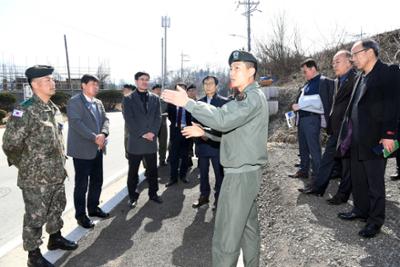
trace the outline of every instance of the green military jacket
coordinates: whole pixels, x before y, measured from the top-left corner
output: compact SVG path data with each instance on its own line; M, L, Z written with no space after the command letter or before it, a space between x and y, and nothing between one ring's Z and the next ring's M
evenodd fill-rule
M34 96L20 104L14 111L7 123L3 138L3 149L10 165L15 165L18 169L18 183L19 188L58 184L63 183L67 174L64 167L66 159L64 149L64 143L62 133L62 119L61 114L57 106L52 102L44 103L38 96Z
M227 103L220 108L198 101L189 100L185 107L196 119L205 125L222 133L220 151L220 160L225 172L236 173L256 170L265 164L267 160L267 153L266 148L268 133L268 106L266 98L263 92L258 88L258 84L255 82L246 87L243 92L243 96L241 100L234 100Z

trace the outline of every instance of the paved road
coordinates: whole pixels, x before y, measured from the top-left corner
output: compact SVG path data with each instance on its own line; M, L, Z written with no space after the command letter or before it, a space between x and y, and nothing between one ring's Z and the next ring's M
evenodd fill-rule
M17 244L21 238L22 226L22 221L24 210L21 191L16 185L17 178L17 169L14 167L8 167L6 158L1 148L0 151L0 220L1 224L0 233L0 248L6 245L10 246L13 243ZM124 155L123 141L124 131L124 122L120 111L113 113L108 113L110 121L110 134L108 142L108 147L107 154L104 158L104 185L106 185L115 179L126 173L128 165ZM66 167L70 177L66 179L67 210L73 207L74 170L71 157L67 162ZM0 129L0 146L4 131L4 129ZM68 123L64 129L64 137L67 137Z

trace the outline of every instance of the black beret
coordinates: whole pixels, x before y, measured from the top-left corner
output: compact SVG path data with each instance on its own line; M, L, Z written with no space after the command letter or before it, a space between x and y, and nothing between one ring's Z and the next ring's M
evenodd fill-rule
M230 65L234 62L240 61L245 62L251 62L255 64L255 68L257 69L257 62L256 58L250 53L245 51L242 51L236 50L232 52L229 58L229 65Z
M28 80L31 80L35 78L43 77L49 75L50 75L53 73L54 69L53 67L45 65L35 65L35 66L28 68L25 72L25 74Z

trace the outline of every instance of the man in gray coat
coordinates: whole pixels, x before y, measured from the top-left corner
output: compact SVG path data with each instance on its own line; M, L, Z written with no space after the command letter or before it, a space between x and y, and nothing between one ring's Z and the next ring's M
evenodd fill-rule
M67 155L73 158L75 173L74 204L76 212L75 214L78 224L85 228L90 228L94 227L93 222L86 216L86 194L88 190L87 201L87 207L89 215L102 218L106 218L110 215L103 211L98 207L103 181L103 153L105 152L106 138L109 133L109 120L106 116L105 110L101 101L95 97L99 89L99 82L98 78L92 75L85 74L81 79L81 83L82 93L73 96L69 101L67 107L67 113L69 124L67 150Z
M148 91L149 81L150 77L148 73L142 72L135 73L135 80L138 88L130 95L123 98L123 114L128 131L128 141L127 148L129 165L127 185L130 199L129 202L130 207L135 207L139 194L137 191L138 177L138 173L140 162L144 159L146 163L147 180L149 184L149 190L148 192L150 199L158 203L162 203L162 199L157 195L158 187L157 158L157 137L161 124L160 101L158 96Z

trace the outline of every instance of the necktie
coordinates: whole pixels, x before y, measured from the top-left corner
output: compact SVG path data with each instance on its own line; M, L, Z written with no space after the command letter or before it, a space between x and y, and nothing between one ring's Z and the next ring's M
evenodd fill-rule
M179 107L177 117L177 127L180 128L181 128L182 113L183 111L182 107Z
M100 132L100 115L95 103L96 102L89 102L89 105L90 109L93 114L95 118L96 123L98 131Z

